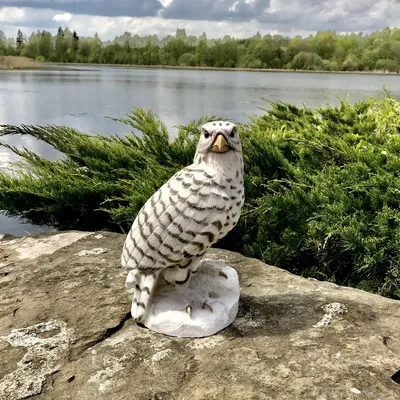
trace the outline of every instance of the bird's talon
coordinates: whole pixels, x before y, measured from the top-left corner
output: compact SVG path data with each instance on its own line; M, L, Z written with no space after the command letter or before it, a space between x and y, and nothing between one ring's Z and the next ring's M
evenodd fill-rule
M209 297L212 298L219 298L219 295L215 292L211 291L210 293L209 291Z
M191 319L192 315L192 308L189 304L186 308L186 312L189 316Z
M225 272L221 271L219 271L219 276L224 277L226 279L228 279L228 277Z
M204 301L203 305L202 306L203 309L206 309L210 311L211 312L213 312L213 307L212 309L211 305L208 304L207 301Z

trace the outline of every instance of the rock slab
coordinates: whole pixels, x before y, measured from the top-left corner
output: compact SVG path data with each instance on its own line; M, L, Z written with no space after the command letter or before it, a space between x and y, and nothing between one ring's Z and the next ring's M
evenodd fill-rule
M231 325L214 336L196 339L168 337L136 325L130 317L131 296L124 286L125 276L118 263L125 235L99 232L62 232L19 238L0 236L0 400L31 398L43 400L58 399L95 400L190 400L194 399L317 400L350 399L399 400L400 384L395 382L400 368L400 302L354 289L295 276L285 271L235 253L214 249L208 252L207 258L223 260L238 272L241 289L238 316Z

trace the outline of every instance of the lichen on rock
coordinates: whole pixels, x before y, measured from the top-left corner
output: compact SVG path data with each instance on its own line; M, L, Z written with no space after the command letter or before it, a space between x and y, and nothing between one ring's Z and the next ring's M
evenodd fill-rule
M17 368L12 372L4 376L0 381L0 399L8 400L23 399L40 393L42 389L43 384L48 376L60 369L60 360L62 356L66 351L73 338L73 330L67 328L66 323L62 321L51 320L46 322L37 324L29 327L18 329L13 329L8 336L0 336L0 341L8 342L13 347L21 347L26 348L26 352L22 359L17 363Z

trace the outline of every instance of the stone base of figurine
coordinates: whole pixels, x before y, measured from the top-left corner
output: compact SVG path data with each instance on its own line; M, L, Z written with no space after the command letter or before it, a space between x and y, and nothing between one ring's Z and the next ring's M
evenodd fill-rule
M146 317L142 323L150 330L170 336L181 337L204 337L213 335L230 325L234 320L237 314L240 291L238 275L234 269L226 265L224 261L218 260L205 259L199 267L197 274L193 275L188 286L161 286L155 294ZM188 314L188 305L191 309Z

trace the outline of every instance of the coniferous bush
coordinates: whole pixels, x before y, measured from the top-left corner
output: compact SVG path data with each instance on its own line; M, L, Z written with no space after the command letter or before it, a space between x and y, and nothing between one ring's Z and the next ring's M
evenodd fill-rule
M270 103L261 116L249 118L248 122L240 125L245 164L246 203L239 224L218 246L237 251L299 274L355 287L400 299L400 126L399 103L387 93L384 97L351 104L343 101L337 106L325 106L318 109L300 108L281 102ZM12 216L18 216L31 223L52 225L58 229L103 230L127 232L135 216L146 200L176 171L192 162L201 124L216 117L203 118L180 127L176 138L171 139L164 124L150 111L136 109L122 121L132 130L123 137L90 136L69 128L54 126L3 126L0 135L30 135L52 146L64 155L60 160L49 161L28 150L1 144L21 156L23 161L13 166L13 170L0 172L0 209Z

